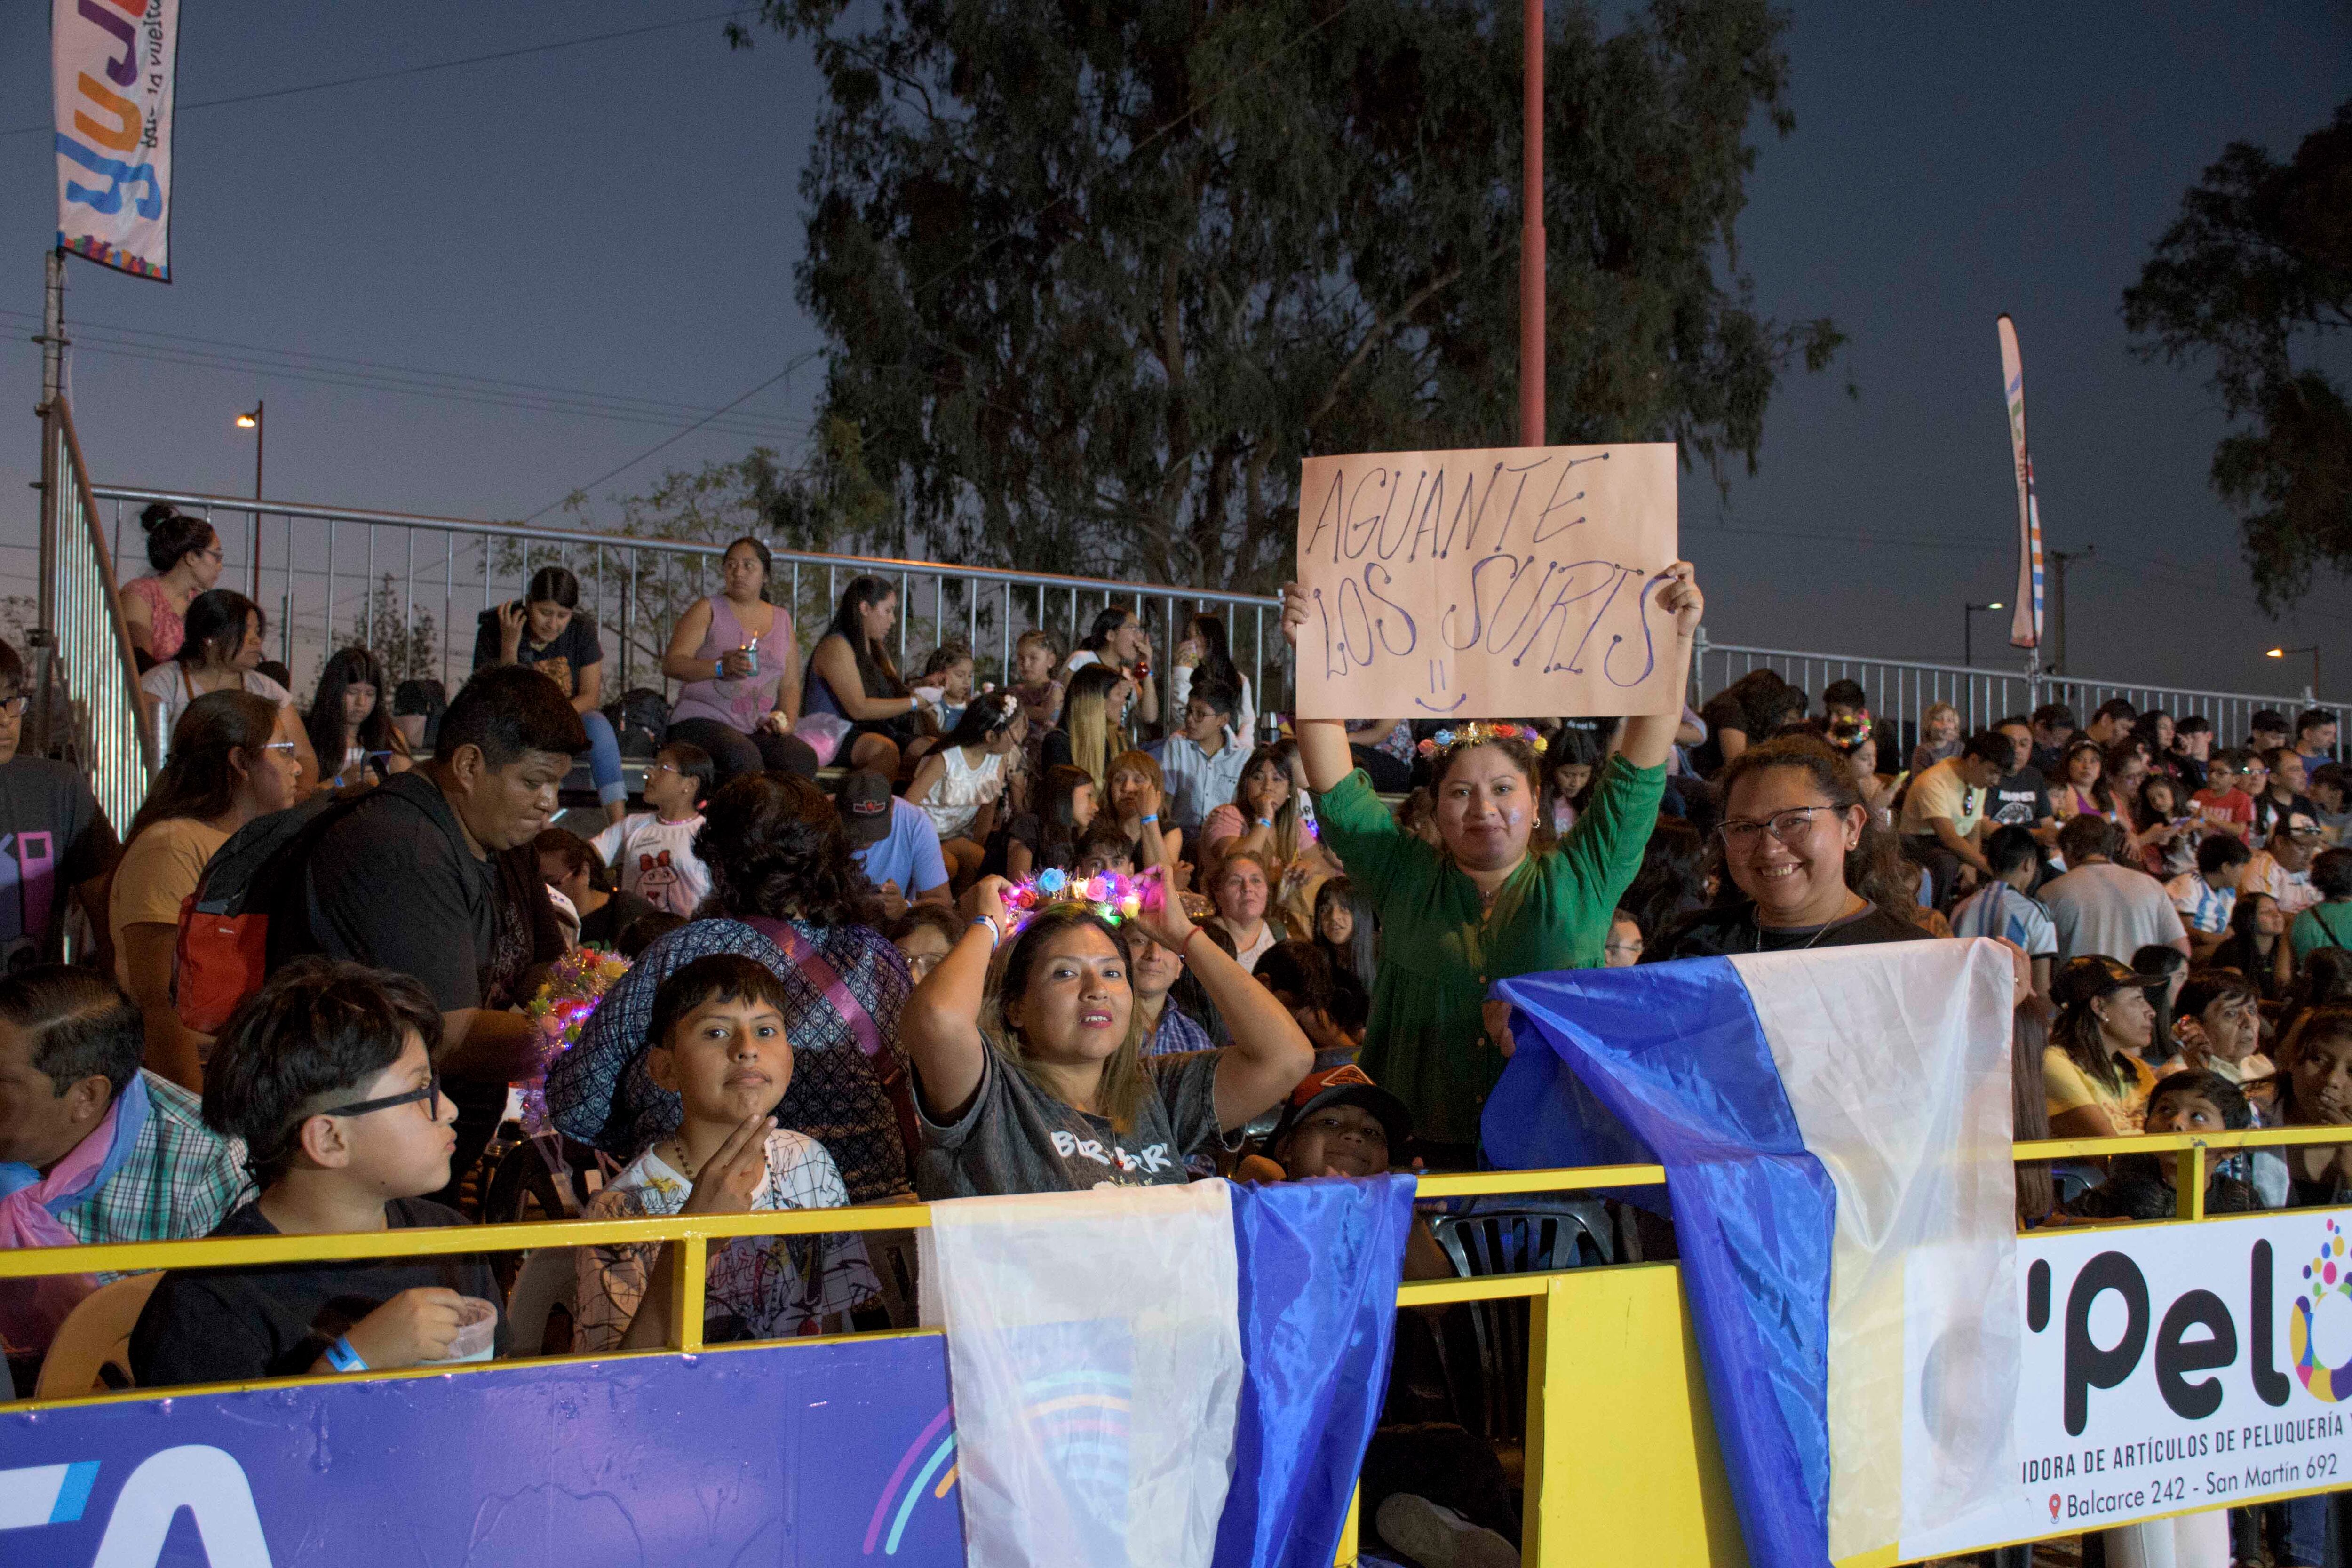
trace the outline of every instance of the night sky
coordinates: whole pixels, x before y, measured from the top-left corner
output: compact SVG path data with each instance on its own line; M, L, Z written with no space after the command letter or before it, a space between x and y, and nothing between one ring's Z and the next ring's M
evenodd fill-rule
M802 234L797 179L820 92L805 47L768 36L748 54L725 48L715 3L316 5L287 0L184 0L172 286L71 266L75 411L98 479L247 492L253 453L233 414L268 399L268 492L288 499L499 519L534 514L790 365L798 368L728 416L594 488L591 522L673 468L800 441L820 378L818 339L791 297ZM2255 609L2231 517L2205 482L2221 417L2198 375L2129 356L2118 301L2189 185L2231 139L2285 154L2352 92L2352 7L2317 4L2160 7L1794 6L1794 135L1762 145L1738 241L1762 310L1787 318L1832 315L1853 340L1832 372L1789 381L1771 405L1757 476L1735 475L1727 503L1704 472L1685 476L1682 512L1717 640L1958 661L1963 602L2011 596L2015 515L1993 318L2009 310L2023 337L2031 432L2048 543L2099 552L2074 579L2070 664L2077 674L2291 694L2305 677L2260 656L2273 642L2323 644L2336 696L2352 687L2352 602L2332 579L2279 624ZM0 292L0 404L20 416L0 455L0 591L28 590L34 533L41 258L55 230L45 5L26 1L1 13ZM320 91L199 108L205 101L645 27L630 36ZM1978 661L2011 667L2003 615L1979 617Z

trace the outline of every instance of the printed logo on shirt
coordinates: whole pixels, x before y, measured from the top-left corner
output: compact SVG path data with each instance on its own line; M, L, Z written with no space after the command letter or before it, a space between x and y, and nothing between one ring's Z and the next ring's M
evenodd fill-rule
M1174 1168L1165 1142L1146 1146L1139 1153L1132 1153L1116 1145L1108 1148L1099 1141L1081 1138L1066 1131L1055 1131L1051 1136L1055 1152L1065 1158L1083 1157L1124 1173L1154 1174Z

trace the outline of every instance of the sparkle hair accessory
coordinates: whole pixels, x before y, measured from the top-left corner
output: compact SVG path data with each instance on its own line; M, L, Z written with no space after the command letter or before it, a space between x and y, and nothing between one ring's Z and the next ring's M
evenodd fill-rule
M1474 746L1494 741L1517 741L1527 744L1538 756L1548 751L1548 741L1531 726L1510 722L1472 721L1459 726L1440 730L1418 743L1416 751L1423 758L1434 759L1457 748Z
M582 947L565 955L550 967L546 980L525 1010L536 1027L535 1063L522 1089L523 1126L532 1135L554 1130L547 1115L545 1079L552 1063L573 1045L607 989L630 970L630 960L597 948Z
M1161 908L1166 896L1160 872L1156 867L1133 878L1109 869L1081 879L1060 868L1047 868L1007 889L1002 898L1015 931L1037 915L1056 908L1085 910L1115 925L1146 910Z

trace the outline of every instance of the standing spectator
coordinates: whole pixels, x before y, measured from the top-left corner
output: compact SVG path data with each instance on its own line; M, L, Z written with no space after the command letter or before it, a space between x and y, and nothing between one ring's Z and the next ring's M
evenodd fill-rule
M1169 826L1189 832L1198 829L1210 811L1233 798L1251 752L1234 728L1239 694L1232 688L1205 678L1192 682L1181 708L1182 729L1157 744L1153 750L1166 783Z
M807 714L833 716L847 723L834 757L844 765L872 768L896 777L902 760L916 750L919 701L908 689L888 650L887 640L898 624L898 590L879 577L855 577L844 589L832 619L813 652L802 698Z
M442 1016L436 1060L447 1097L457 1105L457 1158L446 1197L480 1155L504 1109L508 1086L536 1068L539 1032L523 1011L530 971L563 954L565 945L531 845L556 809L558 787L587 742L576 712L548 679L522 666L495 666L474 674L447 709L435 757L343 805L308 844L307 855L270 889L268 937L273 972L299 954L318 953L395 972L420 984Z
M2119 828L2101 816L2085 814L2069 820L2061 831L2060 850L2070 870L2046 884L2042 894L2058 932L2060 963L2085 956L2126 957L2145 945L2167 944L2187 954L2190 946L2179 915L2162 886L2143 871L2116 865L2113 858L2122 840Z
M2054 784L2062 777L2062 760L2076 728L2075 713L2067 704L2053 702L2038 707L2031 717L2030 724L2034 744L2032 763L2045 778Z
M2030 830L2020 826L2004 826L1990 834L1982 848L1993 879L1955 907L1949 920L1954 937L1985 937L2010 942L2026 952L2031 962L2033 991L2045 996L2049 993L2057 951L2056 929L2047 910L2029 892L2041 869L2040 848Z
M2011 742L2011 760L2004 773L1992 789L1986 820L1994 827L2016 826L2027 828L2037 842L2046 847L2055 843L2058 828L2046 779L2032 763L2033 742L2032 727L2023 716L2010 716L1997 721L1992 731Z
M2053 998L2060 1008L2043 1059L2044 1087L2052 1136L2061 1138L2108 1137L2139 1131L2156 1077L2143 1058L2153 1042L2155 1013L2147 992L2168 982L2164 975L2140 973L2110 956L2070 957L2053 981Z
M213 588L221 574L225 557L218 535L207 521L180 513L166 502L152 502L140 516L152 574L121 584L120 605L134 647L142 657L142 668L174 659L184 639L184 618L193 599Z
M1932 763L1914 778L1903 808L1902 827L1907 851L1929 870L1934 879L1934 908L1948 908L1954 887L1995 875L1979 846L1990 793L2010 766L2012 747L2006 737L1984 731L1964 742L1962 751Z
M353 645L336 651L324 664L305 726L322 773L331 763L335 770L325 782L331 789L380 781L413 766L408 742L390 716L383 669L373 651Z
M2186 788L2191 795L2206 787L2206 764L2210 756L2214 739L2211 722L2201 715L2190 714L2181 718L2175 726L2172 756L2177 771Z
M261 659L266 620L261 610L241 594L215 588L199 595L189 605L185 619L185 639L173 661L156 666L142 678L141 688L149 704L149 718L166 737L174 731L180 717L196 698L213 691L241 689L268 700L279 709L278 738L292 742L302 766L302 794L307 795L320 776L315 753L287 688L256 669Z
M1088 634L1065 663L1063 677L1066 683L1073 681L1079 669L1099 663L1126 678L1134 691L1134 719L1143 726L1156 726L1160 718L1158 693L1150 662L1152 648L1150 638L1138 615L1125 606L1108 605L1096 616Z
M1224 622L1215 616L1202 614L1192 616L1175 651L1170 690L1171 710L1180 716L1185 712L1190 693L1203 680L1212 680L1234 692L1234 704L1230 720L1234 731L1245 741L1254 733L1256 719L1251 682L1238 668L1231 655Z
M2249 718L2249 737L2245 748L2261 754L2289 742L2289 726L2286 718L2278 710L2264 709L2254 711Z
M2200 963L2207 962L2228 934L2242 877L2252 854L2242 841L2225 835L2211 834L2198 845L2196 868L2171 879L2165 887L2182 920L2191 942L2191 957Z
M2105 751L2129 737L2139 715L2136 706L2126 699L2116 698L2101 704L2084 731L2084 736Z
M81 771L63 762L19 753L23 718L30 701L21 659L12 646L0 640L0 971L11 973L62 959L68 902L79 902L95 930L104 933L108 925L103 879L119 852L118 839Z
M710 875L695 851L695 840L702 824L701 806L711 789L716 767L710 754L690 742L673 742L664 745L645 775L643 793L649 811L631 814L604 829L592 840L593 851L606 865L615 868L620 888L656 909L691 919L709 892Z
M2334 759L2338 737L2338 725L2335 715L2326 709L2312 708L2301 712L2295 720L2296 733L2294 748L2304 762L2306 772Z
M2310 880L2322 900L2296 915L2291 930L2291 942L2298 964L2313 951L2324 945L2352 952L2352 848L2338 847L2321 852L2312 865Z
M2300 810L2284 815L2270 836L2265 847L2254 853L2241 886L2246 890L2260 890L2273 897L2289 921L2320 900L2321 895L2312 883L2311 866L2321 846L2322 835L2315 818Z
M893 794L888 778L873 770L851 770L839 777L834 798L852 853L878 895L883 919L896 921L914 903L952 907L953 893L940 836L932 818L917 805Z
M129 834L127 846L112 880L109 914L118 978L141 1009L146 1032L145 1066L193 1091L202 1089L201 1054L212 1042L184 1026L174 1006L175 956L184 900L197 889L206 863L237 829L256 817L294 805L298 771L289 742L276 738L278 711L265 699L240 691L220 691L202 696L183 714L169 761L152 784Z
M539 569L530 580L524 598L485 609L479 616L472 667L476 670L499 664L530 667L551 680L579 715L586 734L592 779L608 823L617 823L626 813L626 795L617 737L602 710L603 652L595 622L578 611L579 584L572 572L554 564Z
M1941 763L1958 757L1962 750L1961 721L1959 712L1952 704L1939 701L1929 705L1923 716L1921 727L1922 739L1915 748L1909 762L1909 771L1916 780Z
M2239 770L2244 754L2231 749L2212 756L2206 769L2206 786L2192 795L2190 804L2203 820L2207 835L2223 834L2244 843L2252 842L2255 811L2252 796L2238 787Z
M636 920L655 911L654 906L635 893L605 885L609 874L603 859L585 838L559 826L543 830L533 842L542 881L570 902L580 917L579 944L616 951L621 936Z
M814 777L818 757L809 742L793 735L802 710L801 658L790 611L768 601L772 558L764 542L748 536L732 541L721 560L723 588L719 595L697 600L680 617L661 665L666 677L684 682L663 738L698 744L712 756L718 783L763 769L791 771Z

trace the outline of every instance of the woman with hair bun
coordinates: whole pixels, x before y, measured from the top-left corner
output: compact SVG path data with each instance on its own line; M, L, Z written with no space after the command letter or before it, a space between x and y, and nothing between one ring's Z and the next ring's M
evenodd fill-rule
M184 616L193 599L215 587L223 569L224 552L216 531L207 521L180 513L168 503L152 502L140 517L152 574L131 579L120 586L121 607L134 647L152 664L172 660L184 641Z

